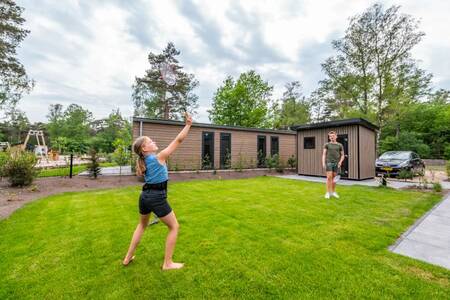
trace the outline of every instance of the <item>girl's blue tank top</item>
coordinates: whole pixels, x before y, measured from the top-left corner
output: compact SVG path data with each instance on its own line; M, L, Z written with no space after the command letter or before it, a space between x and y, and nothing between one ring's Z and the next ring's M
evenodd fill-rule
M152 154L145 157L145 163L146 167L145 176L145 181L146 183L155 184L163 182L168 180L168 172L167 167L165 164L163 165L159 162L156 156L157 155Z

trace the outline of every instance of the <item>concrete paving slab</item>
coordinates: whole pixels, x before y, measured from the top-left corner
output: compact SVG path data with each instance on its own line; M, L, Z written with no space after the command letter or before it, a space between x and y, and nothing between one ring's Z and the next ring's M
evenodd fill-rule
M447 194L443 201L435 206L425 215L420 219L406 232L402 236L395 245L391 246L390 250L396 253L414 258L450 269L450 194Z
M441 266L450 269L450 257L449 250L444 248L438 247L425 243L420 242L415 240L404 239L401 244L397 246L393 252L399 254L407 256L427 262L433 264Z

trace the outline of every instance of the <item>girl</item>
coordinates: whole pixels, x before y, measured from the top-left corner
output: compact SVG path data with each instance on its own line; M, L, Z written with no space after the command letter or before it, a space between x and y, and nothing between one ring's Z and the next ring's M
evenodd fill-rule
M175 215L167 201L167 188L168 174L166 161L170 154L173 153L186 137L192 124L192 119L190 115L186 113L186 120L185 127L169 145L168 147L158 153L158 148L155 142L146 136L142 136L136 139L133 145L133 150L140 157L137 161L136 170L137 175L141 176L145 175L145 184L139 199L140 222L134 232L128 252L123 260L123 265L126 266L134 259L133 255L148 224L150 213L154 212L160 220L168 226L169 232L167 236L164 262L162 268L163 270L176 269L182 268L184 264L173 262L172 258L179 228L179 225Z
M329 131L328 135L330 142L326 143L323 150L322 161L323 168L326 169L326 173L327 179L326 183L327 191L324 198L329 199L331 195L338 199L340 197L335 191L336 182L334 182L334 178L337 174L337 170L340 168L345 157L343 148L343 144L336 142L337 136L334 131Z

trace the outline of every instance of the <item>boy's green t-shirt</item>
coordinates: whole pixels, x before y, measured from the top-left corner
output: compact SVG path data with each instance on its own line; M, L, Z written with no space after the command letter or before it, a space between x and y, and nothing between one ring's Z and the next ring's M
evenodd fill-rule
M338 163L341 157L341 151L343 151L343 145L340 143L333 143L329 142L324 145L324 149L327 149L326 158L326 163Z

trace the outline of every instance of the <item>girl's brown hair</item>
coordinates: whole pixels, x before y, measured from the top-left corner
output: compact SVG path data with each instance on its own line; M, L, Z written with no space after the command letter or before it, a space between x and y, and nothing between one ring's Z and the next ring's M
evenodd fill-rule
M134 141L133 146L133 151L138 155L138 159L136 161L136 174L139 176L143 176L145 173L146 169L144 157L142 150L143 145L147 138L146 136L140 136Z

